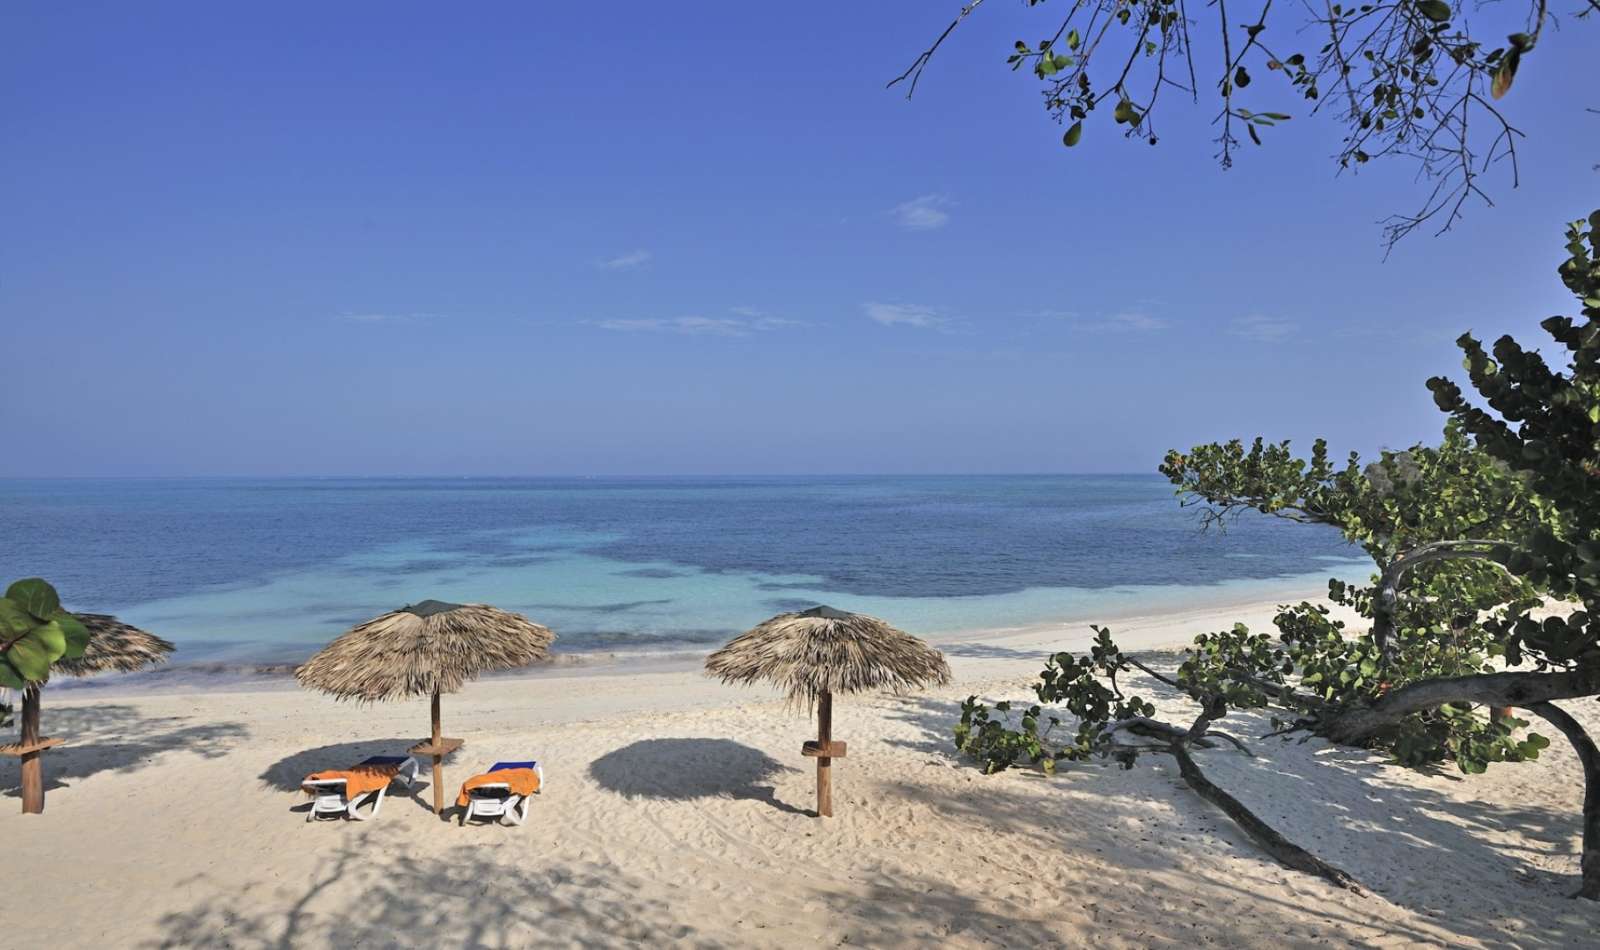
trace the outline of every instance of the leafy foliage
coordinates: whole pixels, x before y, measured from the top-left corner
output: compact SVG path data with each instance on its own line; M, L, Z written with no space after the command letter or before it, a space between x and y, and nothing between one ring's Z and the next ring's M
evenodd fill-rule
M1505 562L1513 573L1556 594L1581 600L1584 608L1566 616L1536 620L1525 612L1506 618L1496 629L1504 637L1508 662L1530 661L1540 669L1571 669L1600 666L1600 504L1600 392L1600 260L1600 210L1584 221L1575 221L1567 227L1567 258L1557 271L1580 305L1581 321L1555 315L1540 324L1568 358L1564 372L1552 370L1538 351L1526 350L1508 335L1495 342L1492 355L1469 333L1458 340L1472 385L1489 409L1470 404L1457 384L1443 376L1428 381L1438 405L1458 420L1486 453L1520 474L1559 516L1554 522L1530 532L1524 544Z
M1116 678L1130 668L1128 661L1112 641L1108 630L1095 626L1097 637L1088 656L1076 657L1066 651L1050 656L1033 689L1039 702L1023 710L1015 728L1003 717L997 717L974 696L963 702L961 718L954 730L957 748L981 761L986 775L1025 761L1052 773L1058 760L1080 761L1112 752L1112 722L1154 715L1154 706L1142 697L1124 695ZM1068 741L1051 744L1051 735L1061 723L1060 717L1045 714L1043 705L1060 704L1079 721L1078 730ZM993 712L1011 713L1011 703L1002 701L994 705Z
M1544 589L1505 570L1528 532L1553 529L1560 516L1505 465L1474 446L1458 423L1451 422L1439 447L1418 445L1402 452L1386 452L1365 468L1354 453L1336 467L1319 440L1308 459L1295 458L1288 443L1267 444L1258 438L1247 451L1240 441L1199 446L1186 453L1170 452L1161 467L1187 504L1203 505L1204 524L1221 526L1247 509L1300 522L1332 526L1373 558L1377 572L1368 586L1329 580L1329 600L1372 622L1369 630L1352 637L1326 607L1305 603L1283 609L1275 619L1280 644L1276 654L1202 651L1190 662L1218 681L1245 676L1253 685L1271 684L1278 704L1309 728L1345 709L1369 705L1393 689L1432 679L1488 672L1506 653L1493 628L1493 615L1527 611L1539 603ZM1521 760L1538 751L1515 736L1516 722L1446 706L1414 712L1367 740L1412 767L1447 760L1472 773L1492 762Z
M1095 114L1109 107L1113 124L1124 136L1157 144L1156 120L1164 95L1183 95L1198 104L1204 95L1216 105L1218 159L1229 168L1242 133L1258 146L1273 127L1290 120L1297 99L1310 114L1329 112L1345 133L1337 161L1345 169L1386 157L1414 162L1430 185L1420 211L1391 218L1385 233L1390 243L1440 215L1444 231L1458 218L1468 197L1487 198L1476 179L1498 160L1506 158L1515 184L1517 132L1498 106L1556 14L1545 0L1505 5L1469 5L1463 0L1396 0L1283 7L1264 0L1241 15L1223 0L1191 13L1186 0L1073 0L1053 5L1058 11L1041 40L1016 40L1007 61L1015 71L1026 69L1039 81L1046 112L1066 128L1063 144L1075 147ZM940 45L984 0L970 0L940 37L889 85L905 82L909 96ZM1580 19L1600 9L1600 0L1571 0ZM1046 0L1026 0L1028 8L1043 7Z
M964 704L956 744L992 772L1025 761L1042 765L1099 754L1128 760L1144 751L1170 752L1190 786L1218 804L1283 863L1345 884L1348 878L1292 845L1201 775L1188 747L1203 747L1229 710L1271 708L1279 732L1302 730L1386 750L1406 766L1452 760L1464 773L1483 772L1491 763L1533 760L1550 744L1503 708L1524 708L1560 729L1576 751L1586 782L1579 896L1600 901L1600 750L1574 717L1552 701L1600 697L1600 504L1600 286L1600 215L1568 227L1568 257L1558 272L1580 302L1583 320L1554 316L1541 324L1568 356L1560 372L1507 336L1495 342L1492 357L1470 333L1459 339L1471 383L1488 408L1471 403L1457 384L1443 376L1428 381L1438 404L1452 416L1441 445L1386 453L1364 469L1355 455L1335 466L1319 441L1308 459L1295 458L1287 443L1218 443L1169 454L1161 467L1186 503L1202 505L1206 525L1222 525L1245 510L1335 528L1372 557L1377 570L1369 586L1330 581L1330 599L1372 624L1353 633L1325 606L1306 603L1283 608L1275 618L1276 638L1240 626L1196 638L1171 679L1124 655L1102 628L1087 659L1063 652L1051 658L1034 689L1039 698L1017 729L972 697ZM1200 709L1187 730L1154 720L1150 702L1123 693L1115 678L1132 666L1185 693ZM1062 722L1044 707L1058 701L1079 720L1073 745L1051 746L1050 734ZM1536 618L1533 611L1552 596L1582 605L1566 614ZM1122 732L1160 739L1156 744L1122 742Z
M51 664L64 657L74 658L82 655L89 638L88 630L76 617L61 608L58 594L51 585L38 577L15 581L0 599L0 686L12 689L20 689L47 680Z

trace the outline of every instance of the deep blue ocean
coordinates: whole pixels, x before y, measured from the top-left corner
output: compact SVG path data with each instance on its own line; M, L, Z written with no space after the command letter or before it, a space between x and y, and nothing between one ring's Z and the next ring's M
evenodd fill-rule
M1153 476L1090 476L429 479L206 479L0 480L0 583L33 574L51 579L71 609L110 612L175 641L188 660L296 660L354 623L418 599L487 602L523 613L557 630L560 650L719 642L777 612L825 604L882 616L913 633L941 634L1261 597L1317 594L1328 575L1365 576L1361 553L1328 530L1254 517L1240 518L1224 532L1201 532L1194 511L1180 508L1165 480Z

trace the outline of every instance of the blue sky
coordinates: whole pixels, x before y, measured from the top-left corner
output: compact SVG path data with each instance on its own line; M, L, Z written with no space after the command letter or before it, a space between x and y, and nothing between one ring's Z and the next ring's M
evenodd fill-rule
M1215 167L1208 109L1173 109L1158 148L1124 141L1101 121L1069 152L1039 105L1035 81L1004 66L1011 42L1044 29L1019 3L983 8L941 53L912 102L882 87L944 25L957 3L878 2L837 8L749 3L425 5L6 4L0 11L0 317L12 366L0 388L0 426L13 435L0 475L681 473L1151 471L1167 447L1254 433L1370 450L1436 436L1440 423L1422 380L1460 363L1450 340L1463 329L1534 337L1538 318L1570 309L1555 276L1561 223L1600 205L1600 120L1573 98L1595 27L1569 21L1530 58L1506 104L1523 130L1521 188L1493 179L1496 209L1476 209L1451 235L1410 239L1384 263L1376 220L1418 200L1407 168L1335 176L1337 131L1261 81L1255 106L1297 115L1227 173Z

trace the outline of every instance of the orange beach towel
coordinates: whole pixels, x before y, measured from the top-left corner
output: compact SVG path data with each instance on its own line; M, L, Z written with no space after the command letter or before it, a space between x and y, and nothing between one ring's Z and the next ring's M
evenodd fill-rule
M326 770L312 773L306 777L305 782L344 779L346 783L345 794L348 800L386 787L397 773L399 769L399 765L362 765L343 770ZM305 788L307 796L317 794L311 788Z
M466 807L470 802L470 791L478 787L490 784L508 784L512 795L527 796L537 792L540 786L539 775L534 770L526 768L518 769L507 769L476 775L466 780L457 799L457 806Z

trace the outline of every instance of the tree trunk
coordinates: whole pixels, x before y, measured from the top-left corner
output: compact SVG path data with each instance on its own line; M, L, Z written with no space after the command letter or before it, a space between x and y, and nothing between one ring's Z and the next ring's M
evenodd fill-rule
M1318 725L1317 731L1336 743L1357 744L1411 713L1452 703L1468 703L1499 707L1518 707L1530 710L1560 728L1578 754L1586 778L1583 818L1583 850L1580 862L1582 881L1578 896L1600 901L1600 751L1577 721L1551 702L1555 700L1592 697L1600 692L1600 668L1592 666L1564 672L1508 672L1421 681L1389 693L1371 706L1349 710Z
M1531 704L1527 708L1559 729L1568 739L1578 756L1582 767L1585 783L1580 864L1581 882L1580 888L1574 896L1600 901L1600 750L1578 721L1565 711L1550 702Z
M1203 798L1220 808L1265 852L1286 867L1319 877L1338 887L1358 893L1364 893L1359 883L1347 873L1323 861L1296 845L1264 822L1235 798L1205 777L1190 754L1184 740L1171 743L1171 751L1177 760L1181 774L1187 784Z
M1420 681L1388 693L1371 706L1354 708L1336 715L1318 725L1317 732L1334 742L1355 745L1411 713L1452 703L1531 708L1534 704L1554 700L1600 695L1600 667L1587 667L1578 670L1548 673L1528 672L1504 672Z
M32 751L20 756L22 807L23 814L41 814L44 807L44 793L42 767L42 751ZM20 738L20 743L24 746L36 745L39 740L40 708L41 699L39 684L29 684L23 691L23 703Z
M1398 591L1399 571L1392 565L1384 570L1380 577L1378 595L1373 602L1373 617L1372 632L1373 640L1378 649L1381 662L1387 664L1392 657L1393 649L1394 618L1398 605Z

